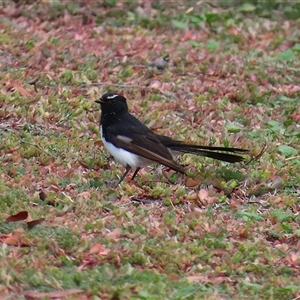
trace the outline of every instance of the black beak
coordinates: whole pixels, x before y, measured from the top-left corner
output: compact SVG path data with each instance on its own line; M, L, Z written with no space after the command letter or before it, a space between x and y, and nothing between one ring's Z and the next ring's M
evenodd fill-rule
M103 98L100 98L94 101L99 104L101 104L105 102L101 99Z

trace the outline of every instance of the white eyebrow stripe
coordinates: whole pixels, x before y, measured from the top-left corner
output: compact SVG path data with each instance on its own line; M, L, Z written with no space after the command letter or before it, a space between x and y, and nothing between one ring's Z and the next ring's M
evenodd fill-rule
M114 94L110 96L107 96L107 99L113 99L119 96L118 94Z
M117 135L117 139L118 139L124 142L128 143L132 142L132 138L127 137L122 135Z

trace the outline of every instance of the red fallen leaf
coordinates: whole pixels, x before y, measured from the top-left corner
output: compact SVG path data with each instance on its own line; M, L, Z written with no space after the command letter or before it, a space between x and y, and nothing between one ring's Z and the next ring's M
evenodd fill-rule
M294 120L294 121L299 122L300 122L300 114L294 113L293 112L292 116Z
M21 221L27 219L28 215L28 212L26 211L22 211L14 215L9 216L6 220L6 222L14 222Z
M38 219L27 222L26 223L29 229L31 229L37 225L41 223L45 220L45 218L42 218Z
M185 41L190 40L192 37L192 32L187 30L184 32L183 39Z
M71 289L67 290L58 291L50 292L44 292L30 291L30 290L23 292L23 296L27 299L31 299L52 298L62 298L76 294L83 293L83 290L79 289Z

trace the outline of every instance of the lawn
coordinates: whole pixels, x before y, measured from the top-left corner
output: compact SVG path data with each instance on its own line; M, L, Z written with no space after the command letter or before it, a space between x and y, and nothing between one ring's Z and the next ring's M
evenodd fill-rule
M0 295L1 299L209 299L300 299L300 18L300 4L293 2L285 4L280 1L217 2L191 1L101 1L15 1L1 0L0 12ZM167 168L154 166L142 169L134 181L129 177L116 188L112 184L125 171L103 148L99 131L100 107L94 101L109 90L127 96L130 111L155 132L190 143L250 149L243 163L230 164L187 154L177 160L186 167L188 176L183 176ZM163 69L156 67L155 60L170 57Z

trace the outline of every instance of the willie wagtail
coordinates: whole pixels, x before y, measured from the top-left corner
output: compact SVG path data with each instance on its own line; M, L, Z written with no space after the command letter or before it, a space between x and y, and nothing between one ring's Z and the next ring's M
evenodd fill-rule
M242 161L245 159L239 155L217 152L222 151L234 153L244 153L249 151L244 149L195 145L186 144L180 141L176 141L169 137L156 134L143 124L139 120L129 113L126 98L120 94L114 93L106 93L99 99L94 102L101 104L101 112L100 125L101 137L104 145L113 157L127 169L117 184L122 182L131 169L135 169L132 179L133 180L141 168L154 163L158 163L166 166L180 173L187 174L182 166L173 160L172 155L188 153L207 157L232 163Z

